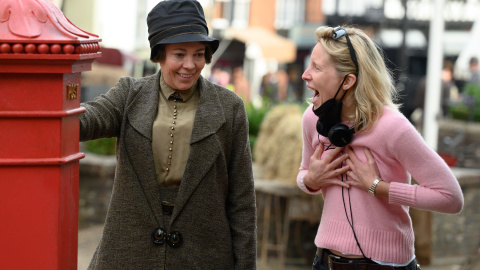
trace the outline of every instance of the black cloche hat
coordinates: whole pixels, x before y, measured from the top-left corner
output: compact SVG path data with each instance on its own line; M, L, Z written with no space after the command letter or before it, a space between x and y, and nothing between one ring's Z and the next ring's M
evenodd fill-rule
M150 60L157 54L159 45L164 44L191 42L209 42L213 53L217 50L220 42L216 39L208 36L208 29L202 6L197 0L165 0L158 3L149 13L147 17L147 22L151 52Z

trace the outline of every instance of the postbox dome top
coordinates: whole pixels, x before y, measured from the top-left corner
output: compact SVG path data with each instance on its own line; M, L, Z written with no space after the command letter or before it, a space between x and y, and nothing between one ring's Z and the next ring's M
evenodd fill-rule
M72 54L93 53L97 52L100 48L98 44L100 40L98 36L82 30L69 21L65 16L54 4L47 0L0 0L0 54L16 53L45 54Z

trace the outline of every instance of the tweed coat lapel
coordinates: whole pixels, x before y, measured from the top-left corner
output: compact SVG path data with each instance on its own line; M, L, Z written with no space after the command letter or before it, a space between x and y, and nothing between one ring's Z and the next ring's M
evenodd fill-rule
M200 77L199 80L200 84L200 98L197 109L192 133L190 142L191 146L190 153L183 178L180 185L175 205L174 212L172 213L171 224L179 214L198 185L214 164L222 148L217 136L213 136L222 125L226 122L223 108L214 87L212 83Z
M159 97L159 83L160 73L157 73L157 76L151 76L149 80L142 86L132 101L128 106L127 111L127 121L125 129L124 142L128 157L132 165L141 185L147 200L158 223L161 219L161 196L156 175L152 146L152 128L158 107Z

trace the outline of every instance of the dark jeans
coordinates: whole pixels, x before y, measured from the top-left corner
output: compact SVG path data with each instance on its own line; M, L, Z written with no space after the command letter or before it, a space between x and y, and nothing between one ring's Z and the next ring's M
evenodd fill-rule
M329 270L329 268L327 264L322 262L322 258L319 257L318 254L315 254L315 257L313 263L312 270ZM392 267L396 270L417 270L417 264L416 260L413 260L409 265L401 267Z
M329 268L327 264L322 262L322 259L317 255L319 254L315 254L315 259L314 257L313 263L312 270L329 270Z

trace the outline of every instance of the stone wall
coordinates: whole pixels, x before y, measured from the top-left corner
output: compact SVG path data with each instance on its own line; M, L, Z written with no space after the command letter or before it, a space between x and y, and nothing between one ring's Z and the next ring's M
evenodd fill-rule
M465 169L453 168L453 171L457 177L461 186L464 195L465 203L462 212L456 215L433 213L432 232L433 230L432 240L433 264L442 264L443 261L452 260L465 261L480 256L480 169Z
M98 155L90 153L86 153L86 157L80 161L79 197L79 229L82 229L92 225L101 224L105 223L105 218L108 208L112 191L114 175L116 164L115 156L110 156Z
M470 122L448 119L439 121L438 147L437 152L451 155L457 159L457 167L474 168L480 168L480 123L476 122Z

